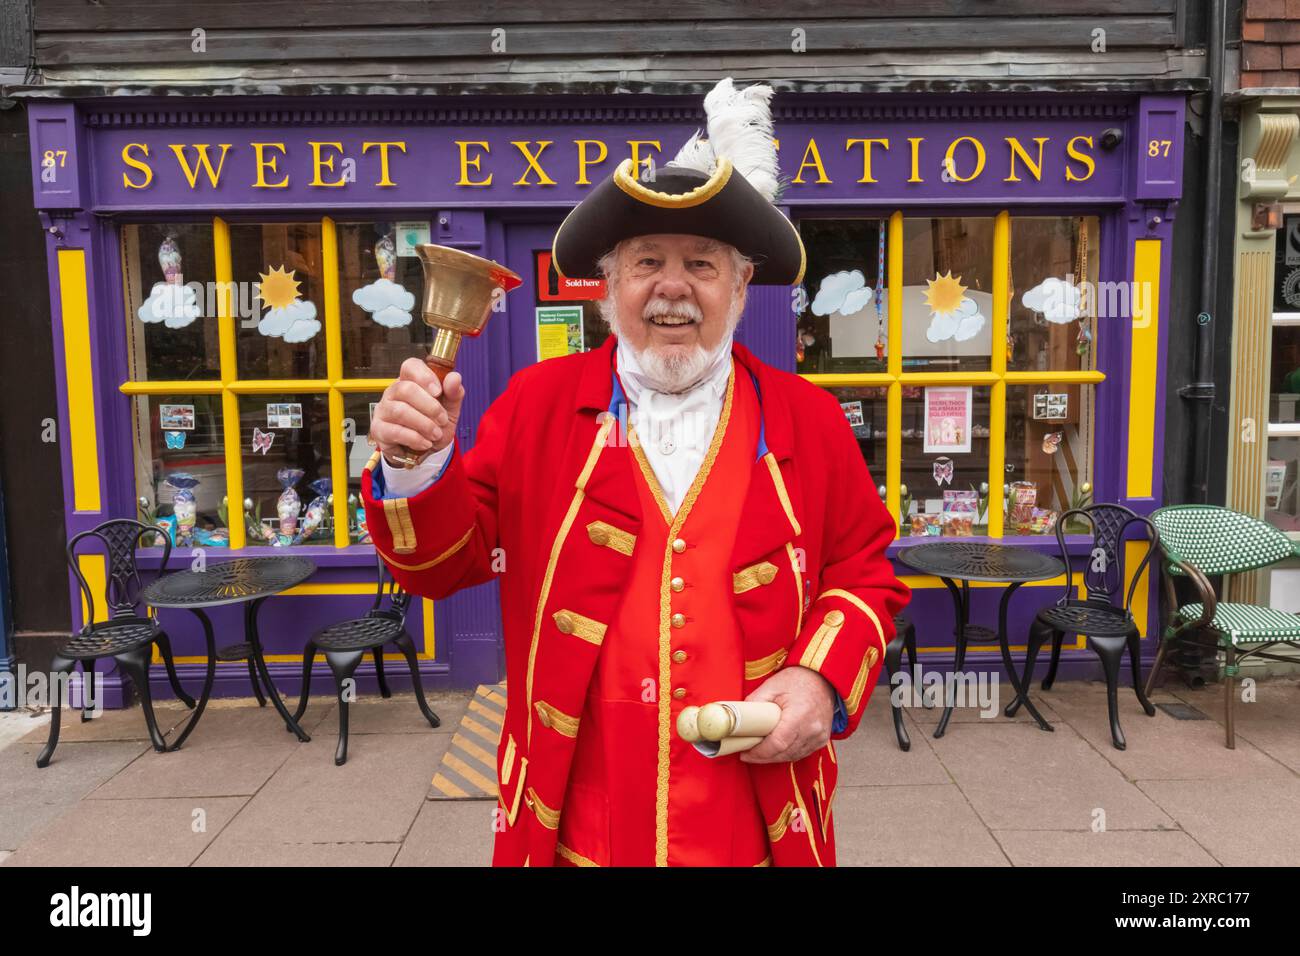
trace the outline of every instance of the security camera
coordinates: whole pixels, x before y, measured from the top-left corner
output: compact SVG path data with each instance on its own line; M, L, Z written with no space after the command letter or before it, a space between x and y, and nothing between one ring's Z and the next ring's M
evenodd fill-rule
M1101 147L1106 150L1112 150L1118 146L1123 140L1123 133L1121 129L1117 128L1109 128L1103 131L1100 140Z

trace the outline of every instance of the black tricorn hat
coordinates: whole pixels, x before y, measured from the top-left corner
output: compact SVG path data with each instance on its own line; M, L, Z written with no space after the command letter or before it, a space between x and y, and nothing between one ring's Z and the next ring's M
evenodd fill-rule
M559 274L568 278L598 278L598 260L623 240L649 234L682 234L702 236L730 244L755 262L752 284L793 285L802 281L806 259L803 244L795 227L737 167L737 161L772 195L776 195L776 162L769 105L772 89L758 84L737 92L727 77L705 99L710 137L702 141L697 131L673 160L640 179L630 159L624 160L610 176L595 186L561 223L553 241L552 260Z

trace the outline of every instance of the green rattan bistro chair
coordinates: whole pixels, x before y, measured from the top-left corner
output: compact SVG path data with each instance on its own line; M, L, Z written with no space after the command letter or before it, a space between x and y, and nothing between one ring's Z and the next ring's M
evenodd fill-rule
M1148 695L1156 684L1169 648L1179 641L1224 651L1224 674L1226 747L1235 749L1234 709L1235 683L1241 661L1250 657L1283 661L1293 660L1266 651L1280 644L1300 649L1300 616L1265 606L1218 601L1210 579L1267 567L1294 555L1293 544L1284 533L1263 521L1229 509L1205 505L1179 505L1159 509L1150 516L1160 535L1164 589L1169 615L1147 685ZM1174 578L1189 578L1201 600L1179 607L1174 588Z

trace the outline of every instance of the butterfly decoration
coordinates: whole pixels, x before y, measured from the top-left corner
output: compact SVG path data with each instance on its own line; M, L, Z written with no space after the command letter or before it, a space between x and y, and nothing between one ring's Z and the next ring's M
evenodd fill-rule
M945 482L951 484L954 473L954 462L945 455L935 460L933 467L933 475L937 485L941 487Z
M1050 455L1055 454L1059 449L1064 435L1063 431L1056 431L1045 435L1042 442L1042 449L1045 454Z
M274 431L263 431L255 426L253 431L252 448L253 453L260 453L264 456L271 447L275 436Z
M164 433L166 449L184 449L186 437L184 431L167 431Z

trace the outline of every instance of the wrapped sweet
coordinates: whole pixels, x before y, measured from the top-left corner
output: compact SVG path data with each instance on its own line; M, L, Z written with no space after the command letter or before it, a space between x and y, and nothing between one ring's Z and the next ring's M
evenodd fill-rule
M331 480L327 478L320 478L310 483L309 487L317 494L307 506L304 516L301 529L294 543L300 543L310 538L323 524L328 513L329 498L331 490Z
M277 500L276 508L279 519L279 539L276 544L291 544L297 533L298 523L302 507L300 498L295 488L296 484L304 477L305 473L301 468L280 468L275 475L282 487L282 491Z
M197 514L197 503L192 489L201 482L189 473L175 472L166 479L166 483L175 490L173 497L173 516L175 520L173 543L180 546L193 545L193 536Z

